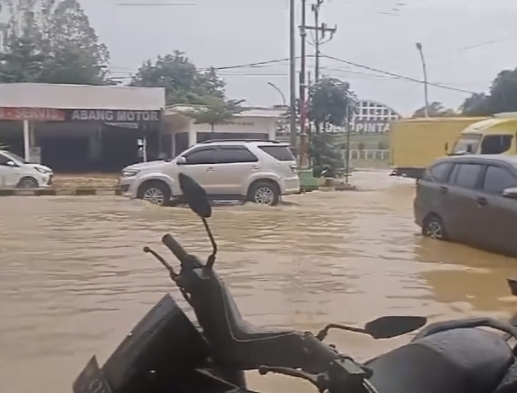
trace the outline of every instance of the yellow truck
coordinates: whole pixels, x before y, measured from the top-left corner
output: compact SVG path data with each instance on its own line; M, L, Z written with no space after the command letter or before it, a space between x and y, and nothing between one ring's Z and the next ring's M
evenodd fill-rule
M423 173L426 167L430 164L437 158L445 155L452 147L457 148L457 144L461 139L462 132L473 124L486 119L477 117L444 117L442 118L427 118L405 119L397 121L392 124L390 135L390 164L393 169L392 176L399 176L413 178L419 178Z
M517 155L517 113L503 113L495 115L491 118L471 124L462 131L460 137L454 145L450 153L455 155L458 154L492 154Z

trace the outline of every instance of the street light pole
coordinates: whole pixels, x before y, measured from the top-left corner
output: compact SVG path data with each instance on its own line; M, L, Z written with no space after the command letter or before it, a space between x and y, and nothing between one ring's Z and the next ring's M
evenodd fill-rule
M429 111L428 113L429 108L428 93L428 86L427 71L426 64L423 52L423 47L421 43L417 41L416 46L418 51L419 51L421 59L423 69L424 81L425 106L425 111L424 111L426 119L428 116L429 118Z
M296 33L295 8L295 0L290 0L290 22L289 20L290 28L290 143L292 147L296 147L297 143L296 101L296 48L295 50L296 41L295 37Z
M269 86L270 86L277 91L280 95L282 99L282 103L285 108L286 106L286 99L284 94L278 86L277 86L271 82L267 82Z

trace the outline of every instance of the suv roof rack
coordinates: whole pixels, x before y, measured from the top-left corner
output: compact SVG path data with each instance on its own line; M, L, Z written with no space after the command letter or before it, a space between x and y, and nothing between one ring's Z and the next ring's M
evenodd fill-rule
M279 144L284 142L282 142L274 140L252 139L214 139L210 140L207 140L199 143L201 144L214 143L235 142L258 142L271 143L275 143Z

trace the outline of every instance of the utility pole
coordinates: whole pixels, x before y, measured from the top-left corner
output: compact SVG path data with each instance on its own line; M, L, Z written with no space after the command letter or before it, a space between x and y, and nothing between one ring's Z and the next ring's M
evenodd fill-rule
M312 10L314 14L315 20L315 26L305 26L305 30L310 30L315 32L315 35L313 44L315 48L315 84L320 80L320 45L329 41L332 39L337 30L337 26L333 28L329 28L324 22L320 26L319 17L320 8L324 1L325 0L316 0L316 4L312 4ZM315 124L316 131L319 135L320 129L320 123ZM330 33L330 38L324 42L320 41L326 37L326 33Z
M305 81L306 73L306 28L306 0L302 0L302 20L300 28L301 42L301 60L300 83L300 110L301 116L300 131L302 135L305 133L306 113L306 85Z
M295 0L290 0L290 70L290 143L292 147L296 147L297 143L296 111L296 52L295 48L296 42L295 37L296 33L295 12Z
M315 81L318 82L320 78L320 45L331 40L338 27L330 28L323 22L320 26L319 18L319 14L321 6L325 0L317 0L316 4L312 4L312 10L314 14L315 25L305 27L309 30L315 31L314 45L315 47ZM332 34L327 41L323 42L321 40L325 38L327 32L328 33Z

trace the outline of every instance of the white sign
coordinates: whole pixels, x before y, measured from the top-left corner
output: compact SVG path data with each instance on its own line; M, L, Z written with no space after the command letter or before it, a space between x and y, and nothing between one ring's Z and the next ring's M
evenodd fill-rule
M30 147L29 154L29 162L32 163L37 164L41 164L41 147L33 146L35 147Z
M116 110L73 110L71 117L71 121L97 121L120 122L158 122L160 119L160 111L138 111Z

